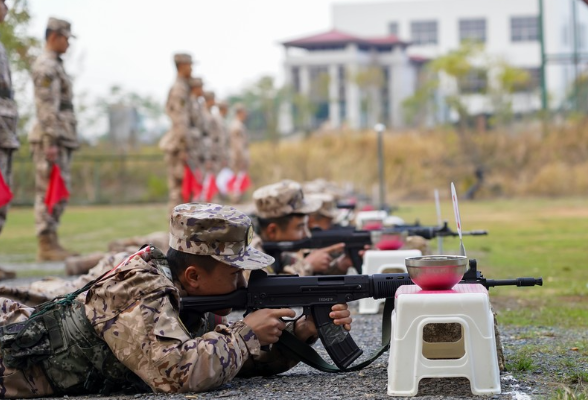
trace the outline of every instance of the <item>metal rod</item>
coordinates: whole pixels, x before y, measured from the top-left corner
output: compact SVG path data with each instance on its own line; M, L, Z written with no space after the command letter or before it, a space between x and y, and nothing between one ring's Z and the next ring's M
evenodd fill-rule
M385 195L384 172L383 144L383 131L385 130L385 126L381 123L377 123L374 128L377 132L378 152L378 163L379 185L379 204L380 210L384 210L386 208Z

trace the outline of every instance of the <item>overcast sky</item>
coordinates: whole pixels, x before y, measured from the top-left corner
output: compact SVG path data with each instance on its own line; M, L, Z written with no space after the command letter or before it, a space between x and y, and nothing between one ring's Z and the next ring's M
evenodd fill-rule
M179 51L190 52L198 62L195 66L195 75L203 77L208 88L216 91L223 97L240 89L264 74L271 74L281 80L284 54L280 41L329 30L332 25L331 9L336 0L136 0L29 0L33 21L30 33L42 37L49 15L69 20L72 24L72 31L78 37L72 43L72 51L66 62L66 69L77 77L75 91L98 95L104 94L111 85L118 84L129 90L152 95L163 100L174 78L173 53Z

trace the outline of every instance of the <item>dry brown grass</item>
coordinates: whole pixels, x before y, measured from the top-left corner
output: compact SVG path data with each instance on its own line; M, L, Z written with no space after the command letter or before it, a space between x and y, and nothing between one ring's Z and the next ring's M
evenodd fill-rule
M453 130L439 130L423 132L388 132L384 138L385 175L389 194L395 199L431 197L432 187L444 188L451 181L455 182L459 192L463 193L475 181L474 171L480 164L486 171L486 182L478 196L489 197L583 195L588 194L588 127L583 122L551 129L547 134L541 134L540 130L532 130L515 133L495 131L459 135ZM256 186L271 183L284 178L304 181L320 177L339 182L350 182L368 194L378 181L377 150L377 138L374 132L351 133L347 131L329 134L316 135L300 141L285 141L275 144L264 142L251 144L251 174Z

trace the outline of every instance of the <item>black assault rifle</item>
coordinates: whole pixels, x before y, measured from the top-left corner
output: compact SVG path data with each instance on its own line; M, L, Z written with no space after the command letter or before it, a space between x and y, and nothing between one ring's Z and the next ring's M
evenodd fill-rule
M458 236L458 232L453 232L448 226L447 221L443 225L439 226L401 225L394 227L374 231L356 230L352 227L345 227L327 230L313 230L310 238L306 238L298 241L264 242L262 246L265 253L275 258L273 266L275 272L279 273L283 271L283 267L281 257L281 252L293 252L305 249L320 249L340 243L345 243L345 252L350 258L355 269L361 274L363 261L360 255L360 251L364 250L366 245L371 246L375 235L382 234L401 234L405 233L409 236L421 236L428 240L437 237ZM477 230L473 231L462 232L462 235L487 235L486 231Z
M398 273L366 275L312 276L300 277L296 275L267 275L263 270L256 270L251 273L247 288L242 288L225 295L186 297L181 298L181 313L202 313L229 308L245 309L246 313L263 308L280 308L303 307L303 315L312 315L321 340L334 363L342 370L347 369L363 352L358 347L351 336L343 327L335 325L329 315L333 305L371 297L375 299L386 298L394 300L396 290L403 285L414 284L407 273ZM542 278L519 278L507 280L493 280L484 278L481 272L477 271L476 259L469 260L470 267L459 284L469 283L480 284L487 288L498 286L542 286ZM384 342L381 350L370 362L382 353L388 345ZM287 339L285 331L280 339ZM328 372L338 371L338 369L333 369Z
M281 256L282 252L293 252L306 249L319 249L341 243L345 243L345 252L350 258L356 270L361 273L363 261L359 252L365 249L365 246L372 246L372 234L368 231L360 231L345 229L332 229L334 230L313 231L311 237L296 241L266 242L262 243L263 251L275 259L273 266L275 273L283 272L283 268Z
M369 231L384 234L405 234L408 236L420 236L428 240L438 237L456 237L460 235L451 229L446 220L442 225L434 226L427 226L421 225L418 221L413 224L401 224L390 227L384 227L381 229ZM486 235L489 233L485 230L475 230L471 231L466 231L462 232L462 236L475 236ZM352 227L339 227L334 230L341 230L351 232L356 229ZM327 230L329 233L331 230Z

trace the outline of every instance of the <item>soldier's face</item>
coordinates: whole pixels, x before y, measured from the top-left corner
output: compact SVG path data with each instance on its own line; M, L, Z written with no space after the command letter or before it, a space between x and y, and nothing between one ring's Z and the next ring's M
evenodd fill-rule
M223 263L219 260L211 272L197 266L193 267L188 267L185 272L184 279L183 285L187 292L192 296L217 295L226 294L232 292L238 288L246 286L245 280L243 276L243 270Z
M202 92L203 92L201 87L192 87L191 90L191 94L196 97L198 97L202 96Z
M8 7L5 2L4 0L0 0L0 23L4 22L7 14L8 12Z
M188 78L192 75L192 64L188 63L182 63L178 64L178 74L183 77Z
M285 229L281 229L278 225L275 231L274 238L269 240L276 241L292 241L301 240L310 236L308 228L308 216L294 215L290 220L288 224Z
M69 38L66 36L60 34L56 34L55 36L54 49L57 53L63 54L64 53L68 50L69 46Z

